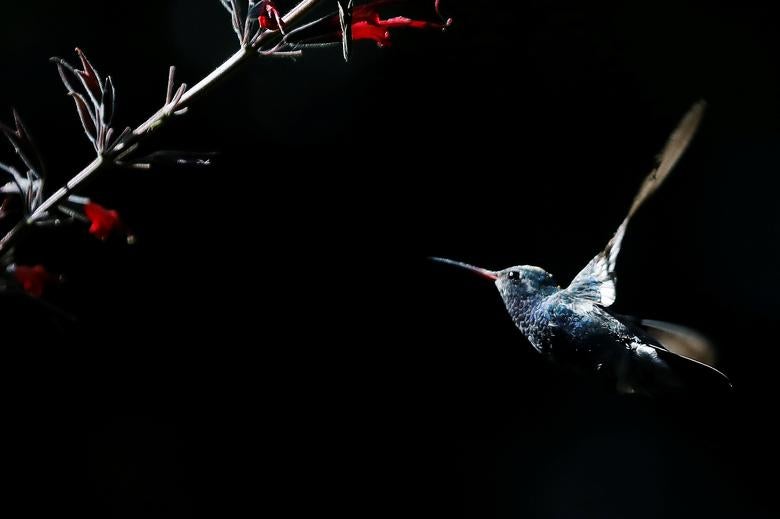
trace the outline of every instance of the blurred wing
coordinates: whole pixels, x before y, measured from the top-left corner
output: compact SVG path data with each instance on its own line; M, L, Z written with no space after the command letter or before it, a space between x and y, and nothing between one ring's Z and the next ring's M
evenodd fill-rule
M615 266L627 225L634 214L647 198L653 194L663 182L688 146L701 120L705 106L705 102L697 102L682 120L670 138L658 158L657 165L645 179L633 201L628 213L616 232L603 251L596 255L574 279L566 290L576 297L590 300L605 306L611 305L616 299L616 287Z
M652 320L641 320L640 324L644 332L655 339L668 350L674 353L710 366L714 366L716 359L715 350L711 342L705 337L696 331L689 328L667 322Z
M680 391L710 394L718 392L729 392L733 386L726 375L714 368L698 361L679 355L671 351L649 344L644 344L640 347L633 349L618 384L619 391L626 393L660 394Z
M611 310L604 310L610 315L615 318L638 334L654 339L659 345L676 354L714 367L716 359L716 352L714 346L710 340L698 332L690 328L664 321L641 319L637 317L615 313Z

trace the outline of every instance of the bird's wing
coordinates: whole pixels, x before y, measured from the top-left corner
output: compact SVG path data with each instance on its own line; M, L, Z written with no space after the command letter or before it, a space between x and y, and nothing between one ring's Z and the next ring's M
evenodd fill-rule
M630 328L633 332L653 339L664 348L674 353L710 366L714 366L716 361L716 354L715 347L709 339L697 331L684 326L663 321L644 319L633 316L617 313L608 308L602 310Z
M665 348L674 353L710 366L714 366L716 359L715 349L709 340L698 332L683 326L662 321L642 319L639 323L645 333L660 342Z
M632 393L636 392L650 394L661 393L671 391L683 391L709 393L717 391L728 391L732 389L732 385L727 376L718 370L696 360L689 358L655 345L645 342L641 347L630 350L628 361L620 375L618 389L622 392Z
M645 179L633 201L627 215L603 251L596 255L577 275L566 290L574 296L596 302L604 306L610 306L616 299L616 283L615 268L623 237L629 221L645 200L651 196L663 182L688 146L701 120L706 103L700 101L692 107L672 134L658 158L656 166Z

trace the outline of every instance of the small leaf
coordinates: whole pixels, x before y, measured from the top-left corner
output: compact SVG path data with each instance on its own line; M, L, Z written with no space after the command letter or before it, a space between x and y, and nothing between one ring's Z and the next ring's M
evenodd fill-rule
M97 136L97 130L95 118L88 107L87 103L83 96L75 92L71 92L69 95L73 98L76 105L77 111L83 126L85 132L92 143L97 148L96 140Z
M239 37L239 41L241 39L242 23L240 19L240 15L238 11L236 11L234 6L234 10L232 14L232 22L234 30Z
M59 74L62 81L69 93L72 92L76 92L76 84L83 84L80 77L74 68L63 59L57 57L53 57L49 60L57 65Z
M100 105L100 117L102 124L106 127L110 127L113 117L115 105L115 89L111 78L109 75L105 82L104 88L102 90L102 97Z
M43 167L42 162L30 136L22 122L18 113L15 109L13 113L15 124L15 130L8 127L0 123L0 130L6 137L11 144L17 154L24 163L27 168L33 171L38 175L42 173Z
M22 148L22 143L17 131L10 128L1 123L0 124L0 130L5 136L17 154L22 155L21 146Z
M98 127L96 139L96 149L99 154L101 154L105 151L106 147L106 137L107 131L106 127L99 123Z
M32 142L27 131L17 111L13 110L14 121L16 128L16 132L19 137L24 143L29 144Z
M130 127L126 127L115 139L112 139L112 135L107 135L107 143L108 147L112 148L112 149L121 144L132 134L132 130Z
M243 9L239 0L232 0L233 8L233 12L237 13L236 14L236 17L238 21L245 19L244 12L243 14Z
M176 67L172 65L169 67L169 71L167 87L166 92L166 99L165 103L166 105L170 103L172 99L175 86Z
M28 179L27 188L24 198L25 198L25 205L29 213L33 212L35 208L34 206L35 196L35 182L28 175Z
M9 213L9 209L10 197L5 197L0 205L0 220L1 220L7 217Z
M74 49L81 60L83 71L77 71L78 74L82 79L88 91L96 103L102 96L102 91L101 87L102 81L98 73L92 66L86 56L80 48Z
M0 162L0 169L11 176L11 182L4 185L0 185L0 192L7 194L18 194L19 196L23 196L25 190L24 189L25 179L14 167Z

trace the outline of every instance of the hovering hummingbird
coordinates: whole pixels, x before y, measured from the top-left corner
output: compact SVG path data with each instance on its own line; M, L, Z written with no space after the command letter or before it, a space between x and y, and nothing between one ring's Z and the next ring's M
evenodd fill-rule
M699 101L684 117L659 156L655 168L645 179L631 205L627 215L607 245L576 276L567 288L562 290L551 274L539 267L522 265L494 271L443 258L430 258L435 261L467 269L495 282L511 318L536 351L557 363L598 374L623 393L639 393L651 395L690 389L731 388L728 378L710 365L714 360L710 345L702 336L684 327L658 321L642 320L617 314L607 308L616 300L616 283L615 266L628 223L639 208L661 185L689 144L702 118L705 104Z

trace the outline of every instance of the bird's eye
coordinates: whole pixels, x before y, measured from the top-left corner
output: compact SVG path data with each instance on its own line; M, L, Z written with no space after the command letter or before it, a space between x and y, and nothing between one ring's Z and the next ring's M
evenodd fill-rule
M519 280L520 278L520 273L516 271L510 271L508 274L508 279L513 280Z

